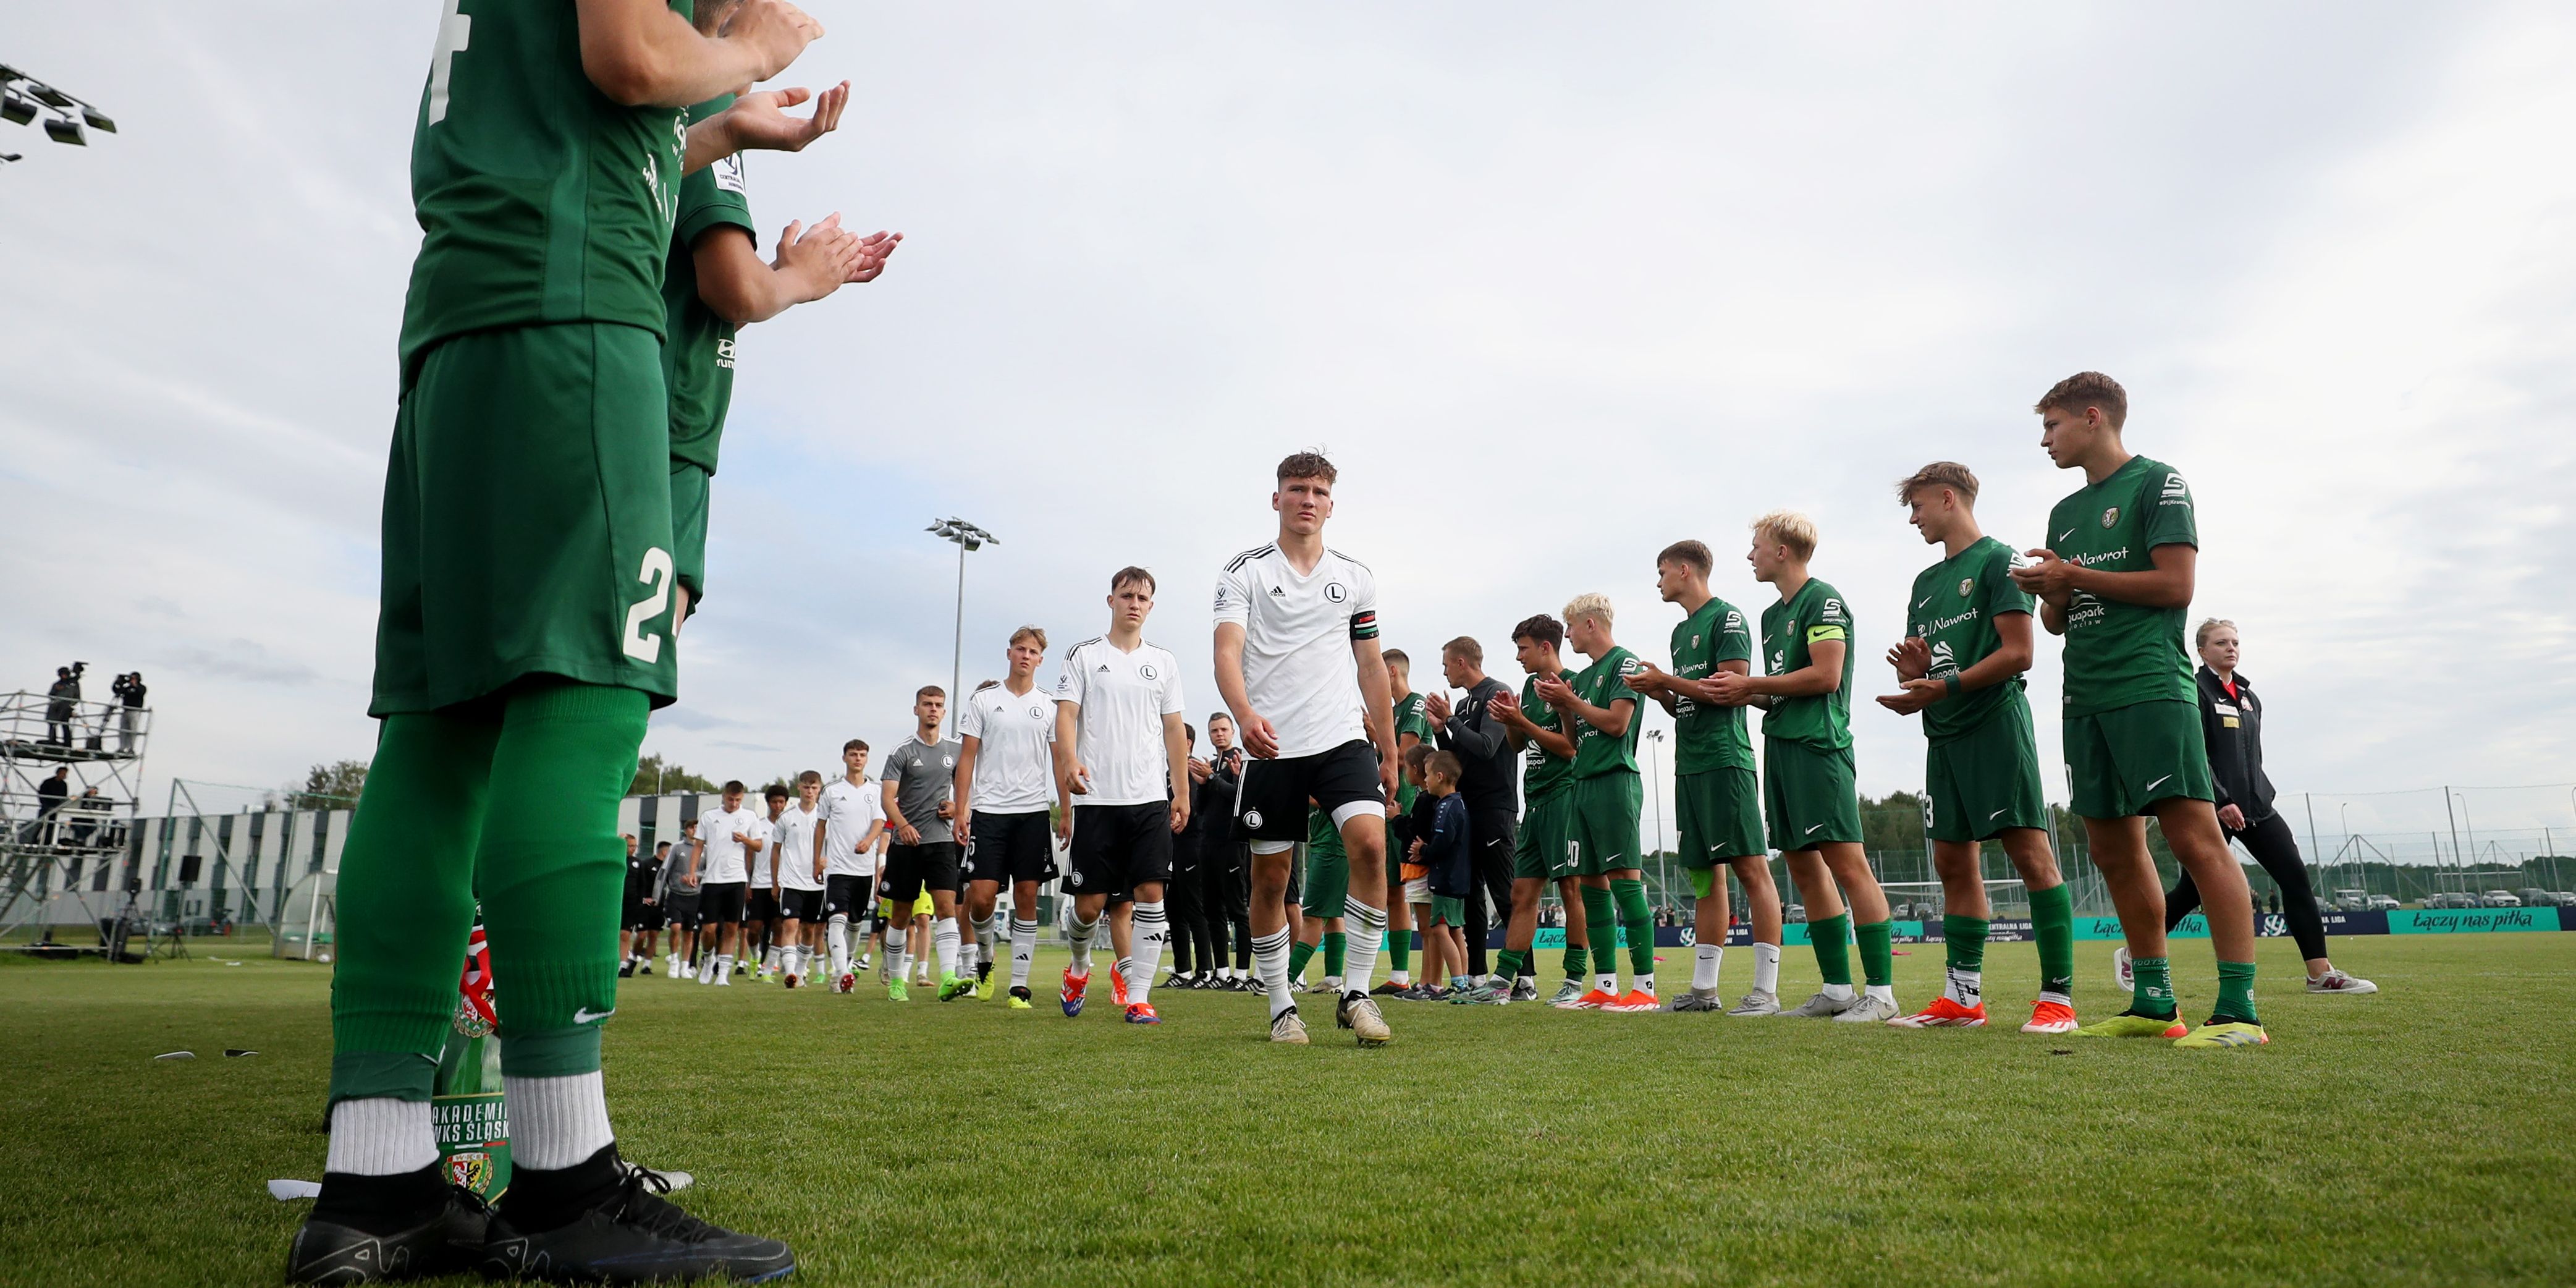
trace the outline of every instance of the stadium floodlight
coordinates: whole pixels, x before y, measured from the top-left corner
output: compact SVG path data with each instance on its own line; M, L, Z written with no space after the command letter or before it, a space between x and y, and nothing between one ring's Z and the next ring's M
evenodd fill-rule
M81 116L89 127L106 133L117 133L117 128L113 120L94 108L84 104L80 108Z
M946 705L949 725L954 730L959 710L958 689L962 682L962 610L965 579L965 554L988 544L998 544L998 538L979 526L959 518L950 517L937 520L925 530L957 545L960 551L956 613L952 653L952 680Z
M31 80L29 84L29 91L37 98L49 106L57 108L69 108L75 106L75 99L50 86Z
M25 125L32 122L37 112L36 101L11 91L0 90L0 117L14 124Z
M49 117L44 123L45 132L54 142L77 146L86 146L85 136L80 122Z

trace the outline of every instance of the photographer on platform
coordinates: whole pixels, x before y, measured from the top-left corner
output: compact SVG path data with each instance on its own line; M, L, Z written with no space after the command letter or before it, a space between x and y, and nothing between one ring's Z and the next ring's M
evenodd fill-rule
M57 668L57 680L49 687L45 721L47 730L45 742L52 745L70 746L72 740L71 733L76 705L81 698L79 677L85 670L85 662L76 661L69 666Z
M119 674L112 685L112 694L124 704L120 716L120 751L130 753L133 749L145 703L146 689L139 672Z

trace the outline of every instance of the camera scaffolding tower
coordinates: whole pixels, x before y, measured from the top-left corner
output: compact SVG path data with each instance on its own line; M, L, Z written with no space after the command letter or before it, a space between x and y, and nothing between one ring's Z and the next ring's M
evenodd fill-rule
M68 701L21 690L0 697L0 945L22 949L40 946L69 909L58 906L67 900L89 927L101 926L127 898L127 873L120 871L134 835L152 712L147 708L126 706L120 701ZM30 923L36 924L38 945L13 942ZM61 774L60 793L43 790ZM104 951L103 945L77 947L75 951ZM103 880L94 875L103 867L112 869Z

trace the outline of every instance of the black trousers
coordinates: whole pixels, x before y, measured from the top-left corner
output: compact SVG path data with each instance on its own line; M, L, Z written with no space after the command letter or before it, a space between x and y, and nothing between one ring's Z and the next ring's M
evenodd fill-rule
M1203 885L1199 870L1204 864L1203 836L1188 833L1173 837L1173 868L1166 896L1173 956L1171 969L1178 974L1191 974L1202 960L1213 970L1215 953L1206 943L1208 931L1202 907Z
M2281 912L2305 959L2323 959L2328 956L2320 917L2307 872L2293 832L2285 819L2277 812L2243 830L2228 830L2228 839L2242 842L2281 890ZM2200 893L2187 869L2166 899L2168 931L2201 905Z
M1470 886L1467 897L1464 936L1467 942L1469 973L1478 976L1488 973L1488 941L1494 927L1508 927L1513 912L1513 843L1518 821L1509 813L1479 812L1470 815ZM1500 845L1488 842L1499 837ZM1526 962L1522 973L1529 973ZM1489 919L1488 900L1492 910Z
M1239 972L1251 971L1252 938L1249 926L1249 886L1248 849L1241 841L1212 841L1206 848L1201 864L1203 913L1207 926L1213 967L1225 964L1230 929L1234 966Z

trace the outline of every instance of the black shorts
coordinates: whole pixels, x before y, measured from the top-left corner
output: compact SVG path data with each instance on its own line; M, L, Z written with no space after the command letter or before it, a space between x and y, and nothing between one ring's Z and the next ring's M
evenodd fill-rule
M685 890L674 887L665 897L664 904L667 910L667 925L682 930L694 930L699 923L700 892L696 890Z
M627 899L622 924L623 929L636 932L657 931L663 928L666 912L658 902L646 902L641 896Z
M818 922L822 920L822 908L826 892L821 889L804 889L782 886L778 895L779 914L782 918L802 922Z
M1234 837L1241 840L1276 843L1305 841L1308 836L1308 801L1328 814L1354 802L1371 802L1383 808L1384 798L1377 750L1365 740L1354 740L1325 752L1290 759L1248 760L1235 802Z
M775 892L765 884L748 890L744 921L765 924L778 919L781 914L779 898Z
M1042 882L1056 876L1049 812L1041 811L1001 814L974 811L971 816L970 839L964 855L964 879L1010 885L1017 882Z
M872 875L832 874L826 877L822 909L824 920L839 917L849 921L864 921L873 911L873 893L874 879Z
M1168 882L1172 861L1171 805L1167 800L1130 805L1077 805L1075 811L1070 850L1071 872L1066 883L1069 894L1129 894L1138 884Z
M743 920L746 906L747 882L702 883L697 908L699 920L704 924L722 925Z
M960 882L958 847L947 840L910 845L889 845L881 876L883 897L891 901L898 914L908 916L910 907L924 889L957 892Z

